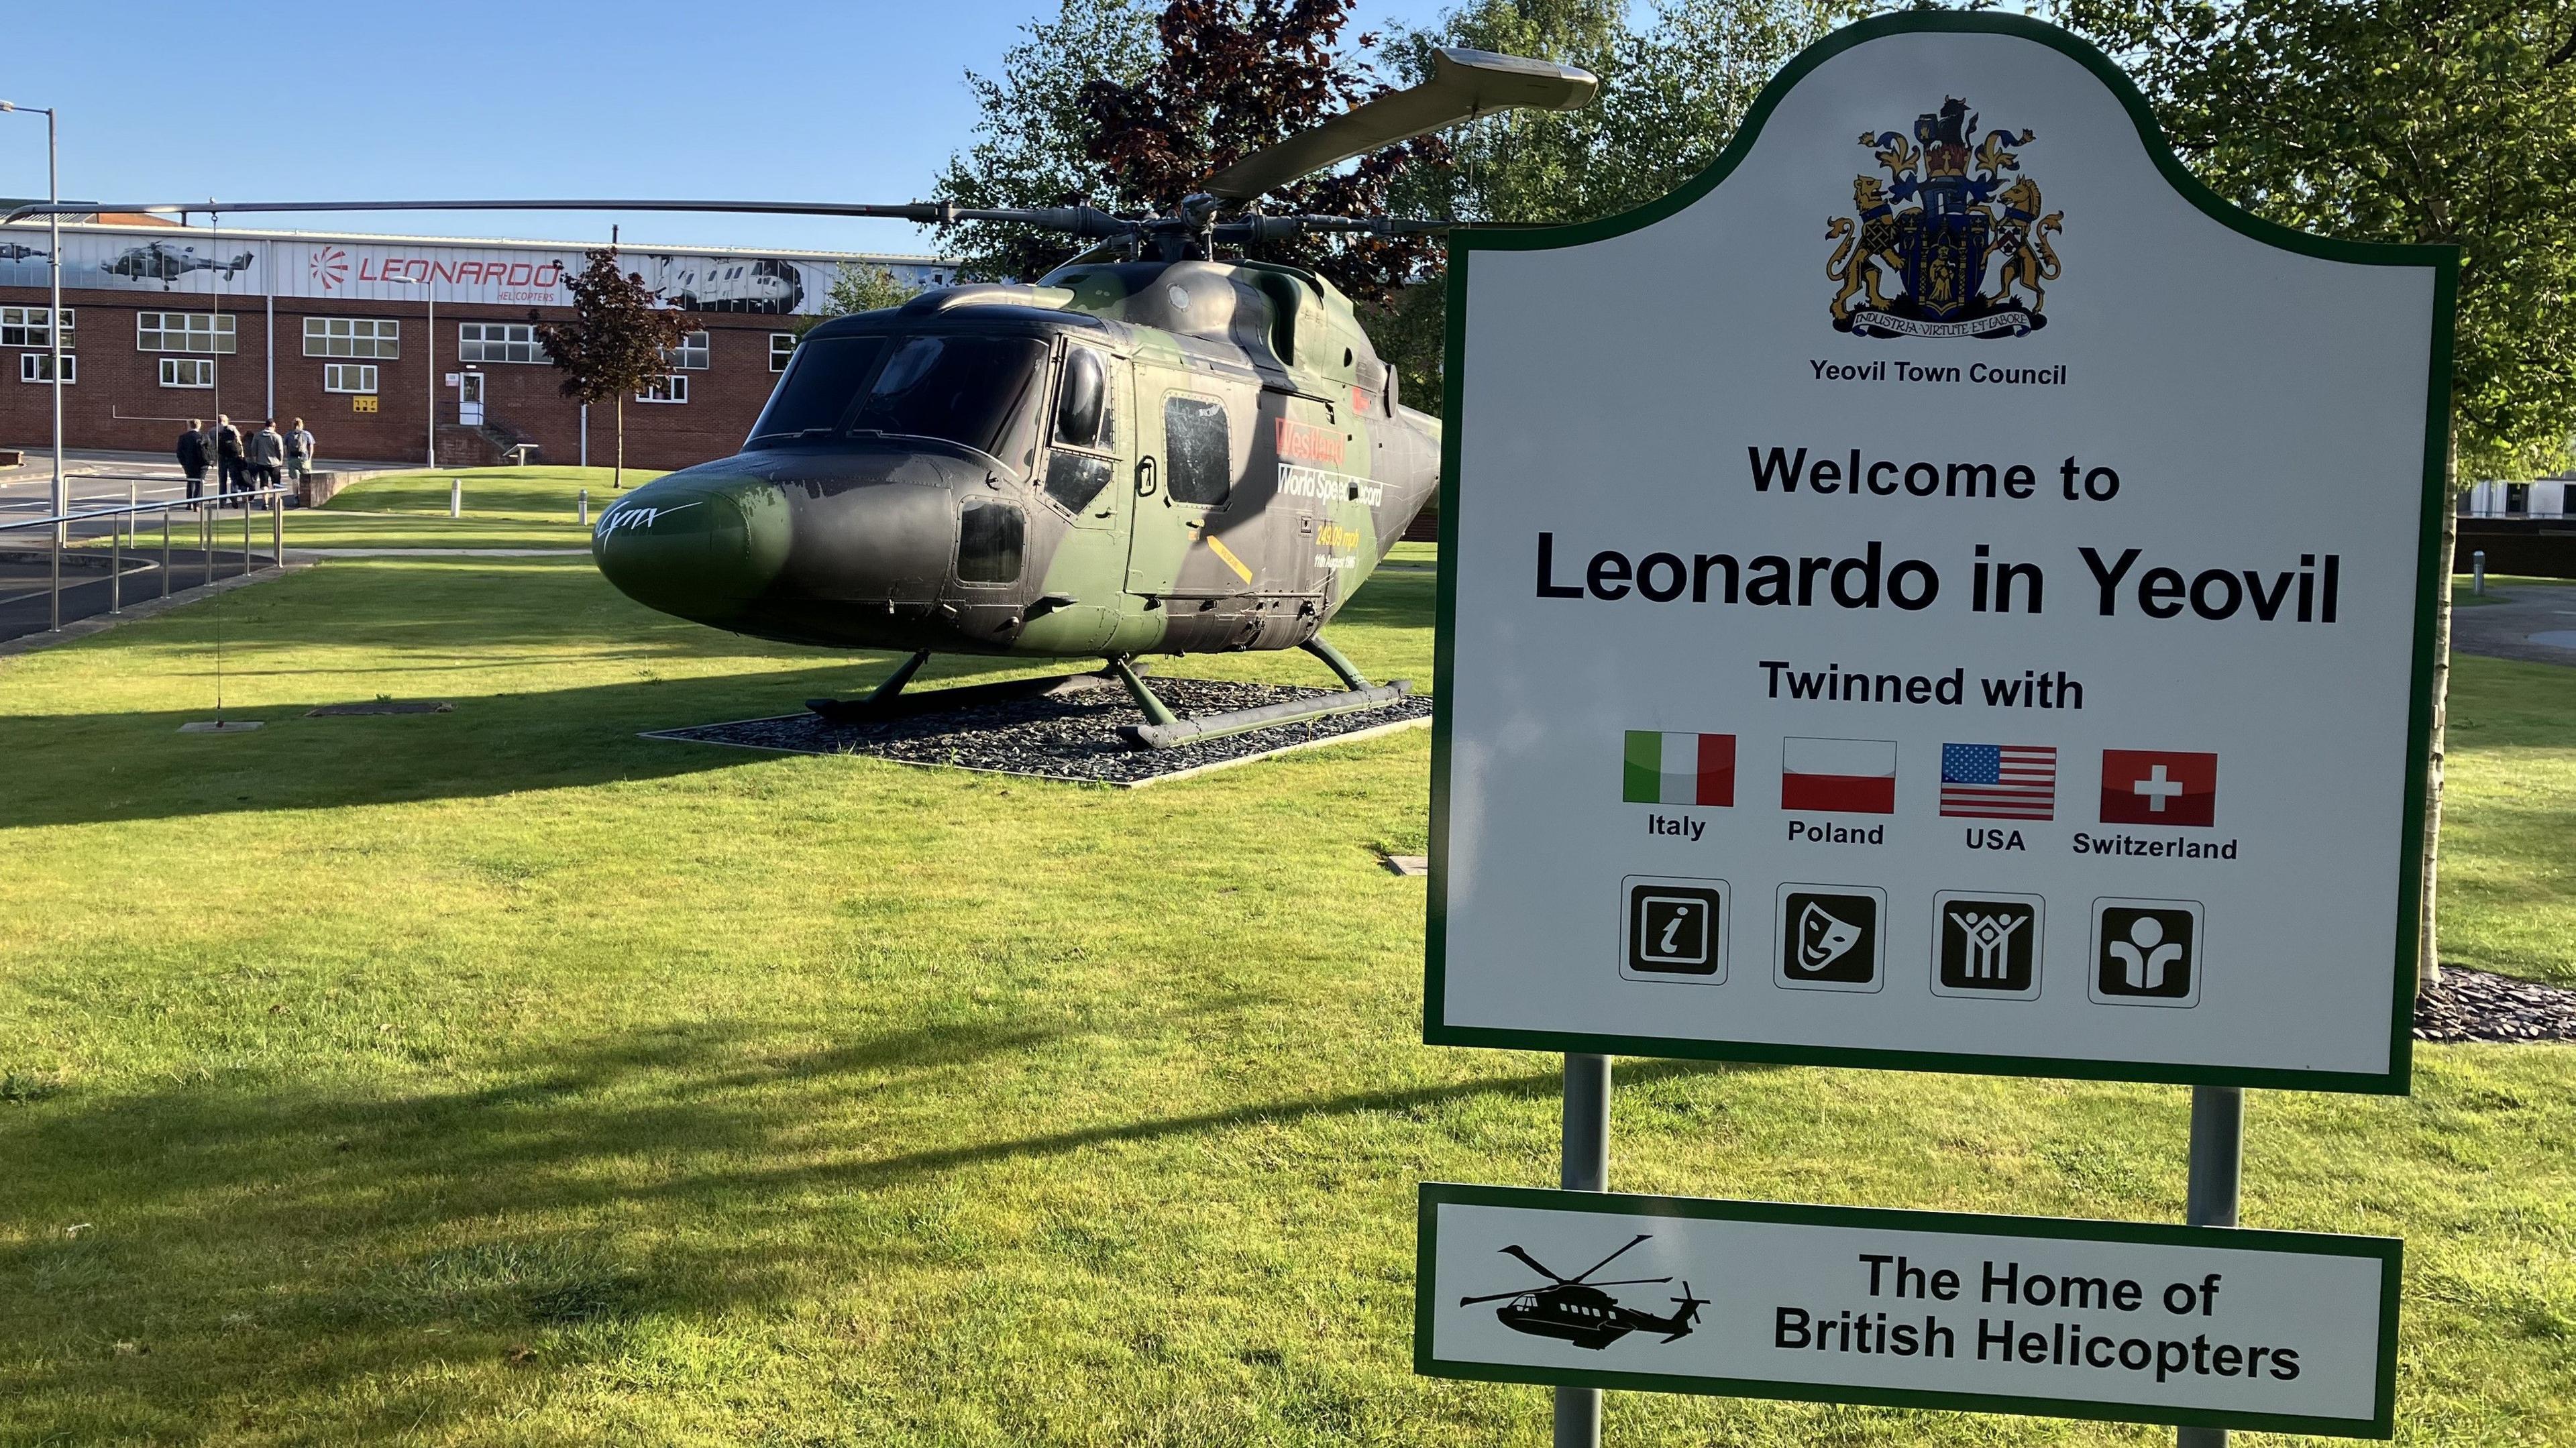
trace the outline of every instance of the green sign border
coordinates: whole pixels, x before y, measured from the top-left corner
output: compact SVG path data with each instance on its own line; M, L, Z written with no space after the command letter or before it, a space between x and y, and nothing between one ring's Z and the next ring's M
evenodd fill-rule
M1456 568L1438 570L1424 1028L1425 1044L2032 1076L2399 1094L2411 1090L2414 979L2423 904L2422 858L2438 608L2451 570L2440 551L2459 250L2451 246L2368 244L2326 238L2280 226L2237 208L2191 175L2166 145L2146 99L2110 59L2074 34L2036 20L1996 12L1931 12L1888 14L1839 29L1799 53L1763 88L1731 142L1709 168L1677 190L1626 214L1575 225L1524 229L1464 229L1451 233L1448 266L1445 410L1439 544L1444 561L1456 558L1463 428L1467 277L1476 251L1552 249L1585 244L1635 231L1671 216L1715 189L1745 157L1778 103L1809 73L1843 50L1890 35L1917 32L2004 34L2046 45L2085 65L2126 107L2148 152L2167 182L2203 212L2237 232L2283 250L2349 263L2433 268L2437 285L2427 399L2418 589L2401 866L2393 884L2398 900L2388 1065L2384 1072L2349 1072L1710 1040L1452 1025L1445 1022L1446 891L1455 670Z
M1419 1376L2047 1416L2391 1439L2404 1245L2398 1238L2108 1221L1597 1193L1436 1182L1419 1183L1413 1367ZM1479 1363L1437 1359L1432 1346L1438 1206L1448 1204L1705 1220L1751 1221L1852 1228L2157 1244L2377 1259L2383 1266L2373 1417L2359 1419L2112 1403L2025 1396Z

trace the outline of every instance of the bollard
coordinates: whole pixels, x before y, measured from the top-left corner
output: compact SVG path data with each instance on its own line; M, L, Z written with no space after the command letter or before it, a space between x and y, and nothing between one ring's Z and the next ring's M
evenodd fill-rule
M578 491L577 521L582 527L587 527L590 521L588 500L586 486Z
M2473 573L2472 594L2482 596L2485 590L2485 554L2483 550L2475 550L2472 555Z
M451 492L449 516L453 518L461 518L462 490L462 478L452 478L451 483Z

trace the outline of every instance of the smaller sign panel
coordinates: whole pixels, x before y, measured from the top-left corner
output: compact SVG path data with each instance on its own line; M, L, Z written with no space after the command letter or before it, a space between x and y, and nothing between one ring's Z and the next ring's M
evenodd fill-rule
M1431 1376L2153 1422L2390 1438L2402 1245L2397 1239L2075 1220L1632 1196L1431 1183L1421 1185L1414 1365Z

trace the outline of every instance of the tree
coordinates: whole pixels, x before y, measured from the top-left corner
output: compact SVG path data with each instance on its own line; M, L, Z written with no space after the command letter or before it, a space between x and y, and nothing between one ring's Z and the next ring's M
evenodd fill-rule
M965 152L952 155L933 192L940 199L978 208L1069 204L1086 197L1114 209L1136 203L1097 177L1088 153L1093 127L1080 97L1094 80L1130 85L1145 74L1155 42L1153 12L1143 0L1060 0L1057 14L1023 26L1025 38L1006 52L997 75L966 74L980 113L974 140ZM944 236L961 278L992 281L1033 278L1051 269L1069 253L1062 235L991 223L966 223Z
M2470 478L2527 477L2565 463L2576 424L2576 167L2576 2L2492 0L2060 0L2058 19L2104 44L2135 76L2176 149L2206 183L2244 208L2287 225L2351 240L2451 244L2462 251L2452 368L2451 488ZM2419 980L2439 979L2434 897L2445 741L2450 621L2447 587L2438 614ZM2442 557L2454 551L2456 508L2446 508Z
M1390 189L1398 212L1501 224L1567 224L1628 211L1678 187L1715 160L1763 85L1799 49L1866 7L1855 0L1660 0L1644 29L1632 28L1620 0L1473 0L1430 28L1398 34L1386 48L1395 71L1409 82L1429 75L1433 47L1458 46L1532 56L1582 67L1602 78L1593 104L1574 112L1511 111L1479 119L1450 137L1447 159L1408 167ZM1436 409L1445 329L1445 289L1432 282L1410 288L1376 323L1382 350L1400 370L1408 397Z
M923 290L900 281L889 269L844 262L838 268L832 284L816 313L796 318L791 324L799 339L814 327L839 316L899 307Z
M615 408L615 488L622 489L623 453L623 403L629 394L640 392L670 371L669 356L689 331L682 314L660 305L661 293L646 286L640 274L620 270L614 249L587 250L587 266L570 281L575 315L568 321L550 322L531 310L536 336L561 375L561 394L586 404L611 401Z
M1165 214L1216 170L1383 91L1367 66L1342 44L1354 0L1174 0L1156 10L1137 0L1062 0L1056 17L1027 26L1028 39L1007 53L1000 77L968 76L983 114L970 150L953 158L937 190L942 198L977 207L1089 203L1127 215ZM1315 268L1362 301L1384 300L1430 265L1438 245L1423 238L1304 239L1263 255ZM1360 214L1384 211L1386 182L1409 161L1439 155L1437 141L1410 143L1373 154L1350 168L1282 187L1269 199L1275 209ZM1066 238L1017 227L967 223L951 233L961 275L990 279L1032 279L1065 260Z

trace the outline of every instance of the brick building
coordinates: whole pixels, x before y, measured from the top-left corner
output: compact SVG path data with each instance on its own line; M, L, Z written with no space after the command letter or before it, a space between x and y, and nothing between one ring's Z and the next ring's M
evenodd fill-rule
M549 320L570 316L568 278L585 264L582 244L170 226L133 218L62 226L66 445L77 448L166 450L190 417L304 418L327 458L389 461L422 460L433 407L442 466L499 463L513 444L534 443L533 460L569 465L585 458L585 419L533 338L531 312ZM647 468L680 467L734 452L765 402L794 340L797 316L818 313L842 264L884 268L912 286L944 283L947 266L928 256L624 246L620 261L688 313L693 330L664 381L626 406L626 461ZM46 228L26 223L0 228L0 446L42 448L51 445ZM608 407L597 406L586 421L587 458L606 465L615 441Z

